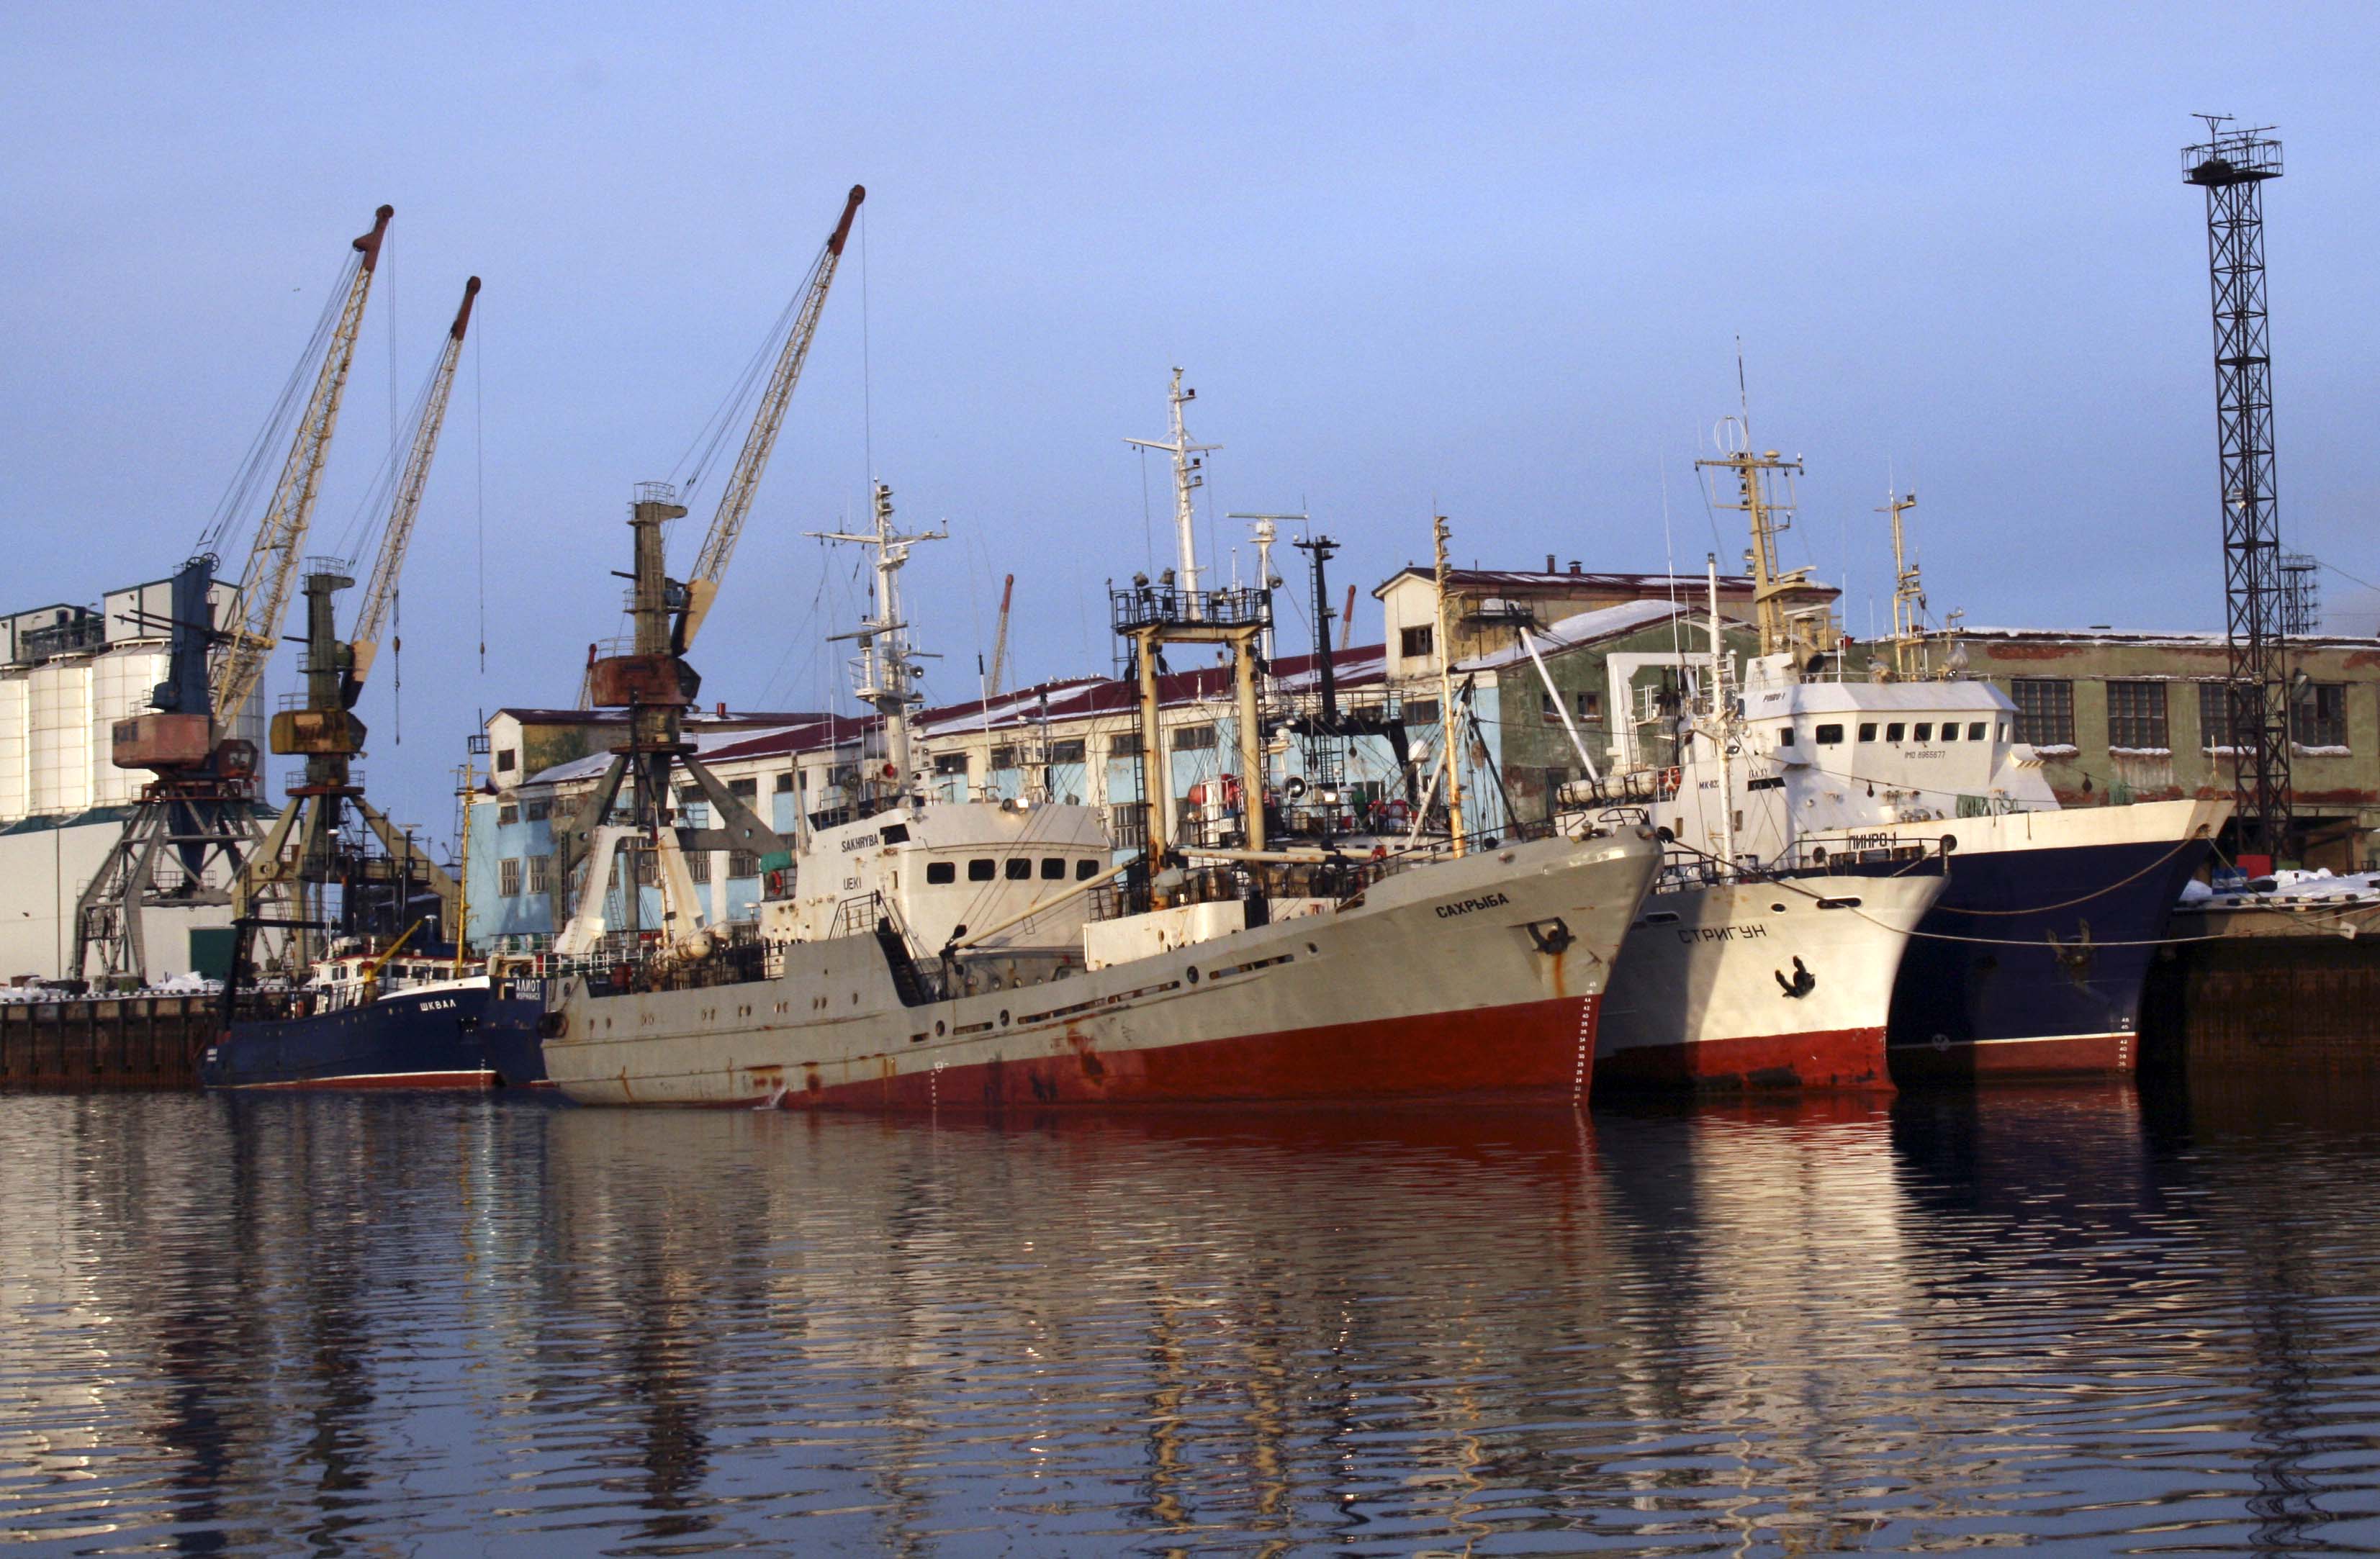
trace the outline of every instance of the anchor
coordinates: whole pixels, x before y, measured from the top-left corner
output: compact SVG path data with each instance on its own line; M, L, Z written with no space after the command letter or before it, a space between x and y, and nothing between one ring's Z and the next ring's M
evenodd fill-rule
M1805 997L1815 987L1815 976L1809 972L1800 958L1796 955L1791 961L1794 973L1790 981L1781 970L1773 972L1785 997L1797 999Z

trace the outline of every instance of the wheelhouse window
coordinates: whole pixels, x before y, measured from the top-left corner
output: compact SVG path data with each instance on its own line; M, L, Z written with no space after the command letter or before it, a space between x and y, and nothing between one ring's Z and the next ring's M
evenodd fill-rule
M1815 729L1815 739L1819 745L1834 745L1842 743L1844 727L1839 723L1819 724Z
M1039 876L1042 880L1064 880L1066 874L1066 861L1062 857L1050 857L1040 860Z
M944 861L929 862L926 868L926 880L929 885L947 885L954 883L956 879L955 863Z
M1958 741L1960 736L1960 724L1956 721L1946 721L1941 724L1940 740L1946 743L1953 743Z
M1904 740L1906 729L1905 722L1890 722L1887 724L1885 740L1888 743L1900 743Z
M1780 732L1778 744L1781 747L1791 747L1796 744L1797 735L1796 731L1790 726L1783 729Z
M1870 743L1876 740L1877 730L1877 723L1873 721L1864 721L1859 724L1857 740L1861 743Z
M1075 873L1076 880L1087 880L1097 876L1101 869L1100 863L1096 860L1087 858L1077 861Z
M2073 745L2075 738L2073 712L2073 684L2070 680L2020 678L2010 681L2010 695L2017 707L2016 740L2036 745Z
M1004 879L1009 880L1030 880L1032 874L1032 863L1029 859L1021 856L1008 858L1004 863Z
M1932 722L1919 722L1914 726L1913 742L1920 743L1929 743L1932 739L1934 727Z
M1968 723L1967 739L1972 742L1980 742L1986 739L1990 721L1976 721Z
M989 858L977 858L967 862L967 876L969 881L985 882L995 880L997 874L997 864Z
M2110 747L2146 749L2169 748L2167 683L2156 680L2111 680L2106 684L2107 698L2107 737Z

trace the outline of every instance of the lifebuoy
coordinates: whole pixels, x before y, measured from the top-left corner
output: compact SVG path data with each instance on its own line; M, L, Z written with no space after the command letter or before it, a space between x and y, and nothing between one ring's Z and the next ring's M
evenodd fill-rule
M1672 767L1662 771L1662 783L1665 790L1673 794L1682 788L1682 767Z
M1382 817L1392 826L1402 827L1408 824L1412 816L1412 806L1402 798L1390 798L1381 804Z

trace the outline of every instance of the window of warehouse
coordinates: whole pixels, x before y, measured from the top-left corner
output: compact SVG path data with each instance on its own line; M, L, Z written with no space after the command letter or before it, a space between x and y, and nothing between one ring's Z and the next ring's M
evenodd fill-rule
M2139 749L2168 749L2169 744L2167 684L2160 681L2111 680L2107 683L2108 739L2109 747Z
M1431 625L1407 626L1401 630L1400 642L1401 655L1405 658L1427 658L1434 652L1434 631Z
M1172 744L1174 751L1210 750L1216 746L1216 727L1210 723L1178 727L1172 732Z
M528 858L528 878L529 892L542 894L552 891L553 857L550 854L537 854Z
M1434 725L1439 721L1439 701L1435 698L1415 698L1404 701L1402 707L1403 723L1409 726Z
M517 755L515 750L507 749L497 753L495 758L495 767L498 772L513 772L516 767Z
M2313 683L2300 689L2291 706L2292 740L2302 748L2347 748L2346 684Z
M1548 724L1560 724L1561 716L1554 693L1541 688L1539 692L1541 720Z
M1575 695L1577 715L1583 723L1600 723L1603 718L1600 693L1595 690L1581 690Z
M2252 731L2257 722L2257 703L2252 689L2242 688L2237 705L2239 719L2236 722L2227 711L2227 693L2230 684L2219 682L2199 683L2199 708L2202 748L2211 752L2226 750L2237 745L2237 728L2243 725ZM2252 746L2252 736L2248 744Z
M691 880L698 884L708 884L711 876L711 861L710 852L707 851L688 851L684 855Z
M1117 733L1110 742L1109 751L1111 758L1133 758L1141 755L1142 748L1141 734L1136 731Z
M963 752L937 754L933 760L933 771L938 777L963 777L967 773L968 756Z
M1080 765L1086 760L1086 743L1079 739L1056 741L1050 744L1049 761L1051 765Z
M500 895L508 898L520 896L522 889L522 862L520 858L505 857L499 862Z
M1018 749L1014 745L998 745L991 748L990 767L995 770L1013 770L1018 767Z
M512 825L519 820L519 809L516 803L505 802L499 804L497 820L500 825Z
M787 793L794 790L794 776L791 771L778 773L774 776L773 788L774 793Z
M732 796L747 802L758 799L758 782L755 777L730 780L728 788Z
M529 800L524 804L524 817L530 822L545 821L551 819L552 803L550 799Z
M2016 740L2037 746L2074 744L2073 684L2070 680L2021 678L2010 681L2010 695L2017 707Z
M754 852L743 851L730 851L728 871L731 878L741 879L756 877L759 874L758 856Z

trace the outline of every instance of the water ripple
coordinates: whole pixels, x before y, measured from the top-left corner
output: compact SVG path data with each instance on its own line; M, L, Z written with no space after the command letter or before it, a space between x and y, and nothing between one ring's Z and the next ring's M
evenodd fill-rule
M2077 1553L2330 1552L2380 1547L2380 1239L2365 1208L2380 1148L2380 1102L2335 1086L2312 1098L2096 1090L1475 1118L1298 1114L922 1121L575 1111L524 1100L423 1098L0 1098L0 1508L11 1537L59 1553L1689 1553L2034 1547Z

